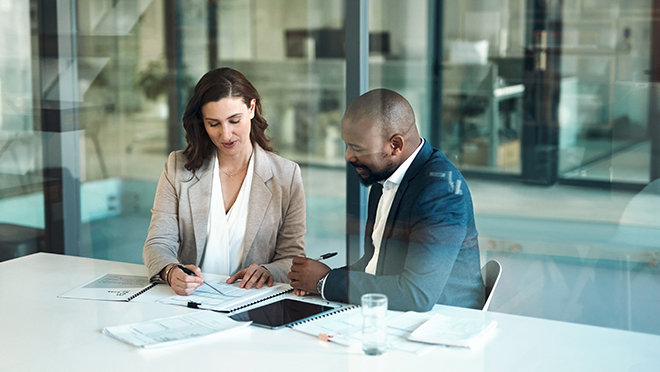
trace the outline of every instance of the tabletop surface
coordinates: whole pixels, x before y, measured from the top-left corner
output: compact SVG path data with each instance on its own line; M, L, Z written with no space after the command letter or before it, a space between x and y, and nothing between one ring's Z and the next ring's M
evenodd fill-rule
M660 336L497 313L437 305L433 312L456 317L480 316L498 321L498 325L486 344L477 350L437 347L429 353L420 356L397 351L389 351L380 356L368 356L357 350L319 340L311 336L289 329L274 330L252 327L228 334L214 336L182 345L152 350L138 349L102 334L103 327L128 324L200 310L157 303L96 301L58 298L57 296L97 276L108 273L146 275L146 268L141 265L43 253L39 253L0 263L0 293L2 300L0 315L0 371L137 371L204 370L303 371L419 371L423 369L452 371L659 371L657 356L660 349Z

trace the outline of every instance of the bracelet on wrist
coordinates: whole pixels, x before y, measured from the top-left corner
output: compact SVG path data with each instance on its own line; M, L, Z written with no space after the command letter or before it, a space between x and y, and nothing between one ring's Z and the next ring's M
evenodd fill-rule
M170 283L170 275L173 268L177 266L176 264L169 264L165 272L163 280L164 279L167 283L168 285L172 285Z

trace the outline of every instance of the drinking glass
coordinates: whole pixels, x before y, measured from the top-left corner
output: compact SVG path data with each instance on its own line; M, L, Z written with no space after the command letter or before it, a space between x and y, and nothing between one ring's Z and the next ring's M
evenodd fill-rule
M369 355L380 355L385 351L387 344L387 316L388 300L386 295L374 293L364 294L361 298L363 321L362 335L363 351Z

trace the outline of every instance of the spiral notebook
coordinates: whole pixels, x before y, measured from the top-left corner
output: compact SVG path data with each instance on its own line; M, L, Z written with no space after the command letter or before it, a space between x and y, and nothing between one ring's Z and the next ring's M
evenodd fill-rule
M133 300L154 287L156 283L150 283L146 276L125 275L115 274L104 274L94 279L64 293L58 296L60 298L67 298L97 300L112 301L122 301L127 302Z
M161 303L191 307L222 312L235 312L270 299L276 297L283 295L292 291L292 287L288 284L282 283L275 283L272 287L267 286L257 289L258 288L245 289L239 287L240 282L236 282L231 284L226 283L228 276L220 275L207 275L208 277L212 276L217 279L209 281L205 284L201 286L192 294L188 296L170 296L157 301ZM222 293L218 293L215 289L219 290Z
M192 295L184 296L175 295L173 290L169 286L150 283L146 276L111 274L104 274L58 296L60 298L67 298L114 301L158 302L166 304L177 305L224 312L230 312L237 311L262 302L282 295L292 291L291 285L283 283L276 283L271 287L265 286L261 288L244 289L239 287L241 281L230 284L225 283L229 276L208 274L204 277L212 277L216 279L206 282L210 285L203 284ZM223 293L221 294L212 289L209 285ZM158 289L151 290L157 285Z

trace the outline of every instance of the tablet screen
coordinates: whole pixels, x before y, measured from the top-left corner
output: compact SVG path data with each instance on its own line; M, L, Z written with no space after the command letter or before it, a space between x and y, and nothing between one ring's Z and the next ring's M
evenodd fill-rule
M230 318L239 321L251 321L255 324L269 328L278 328L283 327L289 324L307 319L335 309L334 307L304 302L286 298L279 301L268 304L264 306L229 316Z

